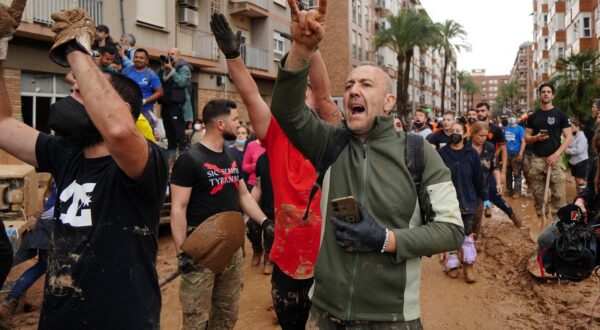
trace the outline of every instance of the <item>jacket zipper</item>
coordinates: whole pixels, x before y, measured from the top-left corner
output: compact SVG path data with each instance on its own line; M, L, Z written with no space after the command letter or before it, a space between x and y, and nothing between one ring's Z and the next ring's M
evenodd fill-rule
M354 285L358 271L357 270L358 267L360 254L356 253L353 264L352 275L352 279L350 287L350 297L348 305L348 309L346 313L346 320L351 320L354 291ZM362 144L363 157L364 163L362 177L363 189L359 198L359 202L364 206L366 197L366 190L368 167L367 144L366 142Z

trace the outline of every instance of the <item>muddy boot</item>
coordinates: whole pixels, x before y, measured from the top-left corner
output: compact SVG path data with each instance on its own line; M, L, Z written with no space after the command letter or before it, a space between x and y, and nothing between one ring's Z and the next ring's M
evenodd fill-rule
M456 279L458 277L459 273L459 272L458 268L455 268L448 270L446 273L447 276L453 279Z
M12 324L10 321L11 317L15 314L19 301L18 299L7 296L0 301L0 329L12 329Z
M463 273L466 283L473 283L476 281L475 279L473 267L473 264L464 264L463 267Z
M273 264L270 260L266 259L265 260L265 261L263 269L263 273L264 275L268 275L272 274L273 270Z
M484 209L484 213L485 217L489 217L488 218L492 216L491 207L488 207Z
M251 265L254 266L259 266L261 261L261 257L262 253L260 252L254 252L252 258Z
M517 216L515 212L512 212L512 215L511 213L510 218L513 222L517 228L523 227L522 226L522 222L518 216Z

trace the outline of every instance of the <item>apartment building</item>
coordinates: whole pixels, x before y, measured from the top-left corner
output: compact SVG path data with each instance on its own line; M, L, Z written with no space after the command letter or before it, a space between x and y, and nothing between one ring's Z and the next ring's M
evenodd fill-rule
M495 99L500 93L502 85L510 81L511 77L510 75L486 75L486 69L475 69L471 71L472 80L479 86L479 93L474 94L471 101L471 97L466 95L463 98L463 106L466 110L470 107L473 108L480 102L488 102L493 109L495 103Z
M195 116L199 116L204 104L214 98L231 98L237 102L241 120L248 123L247 112L239 94L227 76L226 63L217 46L209 27L210 15L216 11L225 13L234 29L241 30L243 39L242 56L258 85L261 95L269 102L277 71L279 60L289 48L289 42L280 36L279 32L289 33L290 15L286 0L141 0L119 1L84 0L30 0L27 4L22 23L10 44L5 67L10 97L16 117L21 118L26 123L42 131L49 132L47 121L50 104L70 94L70 88L63 78L68 70L49 61L48 54L54 35L49 28L52 23L51 14L57 10L81 7L88 11L96 23L109 26L111 36L117 41L123 33L131 33L137 38L136 48L147 48L151 58L150 66L156 68L158 56L165 54L169 47L178 47L182 52L183 58L193 66L193 104ZM0 0L3 4L10 4L10 0ZM0 163L5 156L0 155Z
M592 49L598 51L598 32L600 27L598 1L594 0L533 0L533 13L534 19L533 34L534 38L533 61L533 85L537 86L542 82L548 80L556 71L556 61L565 57Z
M516 108L512 111L522 112L526 112L534 108L533 104L535 99L535 86L533 83L532 71L533 53L533 42L525 42L520 45L511 72L511 79L517 82L519 86L519 90L521 95L517 101Z
M327 15L327 34L324 41L320 47L331 81L331 92L334 99L341 106L344 90L344 83L346 76L351 69L365 62L371 62L377 64L389 75L393 82L395 91L397 80L397 55L390 47L373 48L376 32L390 27L387 17L391 14L397 14L402 7L409 7L425 11L418 0L349 0L335 2L335 10L329 10ZM443 53L430 50L422 52L416 47L410 73L410 79L408 91L410 103L414 109L421 108L428 108L434 110L439 110L441 106L441 84L443 64ZM445 109L456 109L457 105L456 98L457 93L456 72L456 56L453 54L446 81L446 88Z

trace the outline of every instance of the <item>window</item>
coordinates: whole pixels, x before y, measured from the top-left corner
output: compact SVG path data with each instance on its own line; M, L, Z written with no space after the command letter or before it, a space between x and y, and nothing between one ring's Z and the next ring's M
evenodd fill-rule
M357 14L356 13L357 18L357 22L359 26L362 26L362 5L361 1L357 0L356 0Z
M592 32L590 31L592 30L591 25L591 18L589 17L583 17L583 37L591 37Z
M547 26L548 20L548 16L546 13L543 17L543 25L544 27Z
M287 4L286 0L273 0L273 2L281 6L286 7L287 7L286 2Z
M365 8L365 28L368 33L370 30L370 21L369 12L370 14L369 8L367 5Z
M358 45L358 59L361 60L362 60L363 56L362 55L362 35L360 34L358 34L358 41L357 39Z
M558 58L564 58L564 48L562 47L558 47L557 52L558 54Z
M285 52L285 44L284 39L280 34L278 31L274 31L273 34L273 48L274 60L278 61L278 60L282 58Z
M356 22L357 9L356 6L357 6L356 1L353 1L352 6L352 20L355 24Z
M357 43L356 45L357 39L357 33L353 29L351 37L352 47L352 57L355 58L357 57Z
M64 76L56 75L50 73L30 72L23 71L21 78L21 110L23 122L32 127L38 130L49 134L48 118L51 104L69 95L70 93L70 87L64 78Z
M166 27L166 0L137 0L137 11L136 20L145 23L162 28ZM194 10L190 10L190 14L194 12Z

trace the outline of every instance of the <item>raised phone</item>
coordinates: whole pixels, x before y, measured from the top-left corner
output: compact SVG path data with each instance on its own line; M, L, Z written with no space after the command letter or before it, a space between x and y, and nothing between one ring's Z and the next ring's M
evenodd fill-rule
M330 202L333 212L333 216L339 219L352 223L356 223L360 221L360 215L357 202L353 196L348 196L334 199Z

